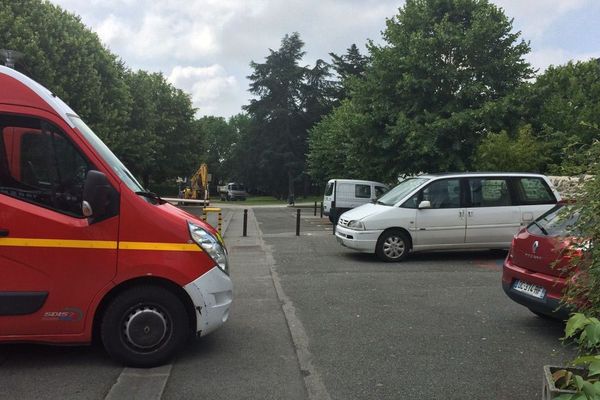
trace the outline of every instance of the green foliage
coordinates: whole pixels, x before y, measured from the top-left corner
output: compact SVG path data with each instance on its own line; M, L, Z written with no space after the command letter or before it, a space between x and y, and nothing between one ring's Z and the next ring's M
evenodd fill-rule
M346 99L343 103L310 131L308 162L310 175L316 182L323 183L332 177L390 181L395 181L391 168L381 171L379 165L384 162L385 155L375 150L373 139L367 142L360 139L370 130L375 131L375 125L371 118L367 115L357 111L355 103ZM365 163L363 157L368 157L371 162Z
M72 107L103 139L125 131L125 122L129 114L131 102L128 88L123 78L126 72L122 63L101 44L97 36L83 25L79 18L49 3L38 0L0 1L0 47L21 51L25 56L17 63L16 68L47 87Z
M578 239L573 241L572 246L581 252L582 256L572 258L570 262L571 270L576 271L568 280L567 288L563 297L563 301L580 311L593 316L600 316L600 248L598 244L600 240L600 165L598 161L600 157L600 142L595 141L590 148L584 153L587 167L585 171L591 177L583 182L582 189L576 198L574 209L579 215L575 228L578 233Z
M572 363L574 366L585 367L585 375L580 375L566 369L556 370L552 375L556 388L576 391L576 394L563 394L556 399L569 400L583 399L592 400L600 398L600 354L598 350L600 343L600 321L594 317L588 317L581 313L574 313L566 323L564 341L573 340L579 345L579 355Z
M474 149L485 132L502 130L495 124L489 124L490 115L502 108L506 110L511 108L502 102L533 74L523 57L529 50L528 44L518 40L519 34L513 33L511 21L495 6L484 0L408 0L395 17L388 20L383 36L386 42L384 46L369 45L370 61L362 79L353 80L350 86L350 106L342 104L341 108L352 109L357 115L354 119L361 122L350 132L340 132L347 125L342 121L331 121L348 116L346 111L334 112L331 117L312 130L311 148L311 171L317 171L316 159L332 164L322 168L329 171L340 171L344 169L338 158L327 158L326 151L336 145L325 140L337 141L345 139L350 141L348 157L388 178L408 173L429 172L470 169ZM325 148L324 154L312 155L312 151L318 152Z
M208 169L212 177L212 186L215 187L218 183L223 184L229 181L241 181L233 174L231 164L239 142L240 132L236 127L236 118L239 120L242 116L233 117L228 123L224 118L218 117L207 116L197 120L197 125L199 130L202 134L204 152L201 155L200 160L208 165Z
M535 129L543 134L544 139L551 145L549 153L553 165L552 170L561 173L573 174L582 172L581 166L585 166L585 161L580 157L600 135L598 128L600 124L600 64L596 59L585 62L570 62L563 66L551 66L543 74L538 77L532 87L531 97L527 104L530 114L529 118Z
M352 44L350 48L348 48L346 54L341 55L341 56L334 53L328 53L332 58L332 66L339 78L339 81L334 83L335 97L337 100L341 100L350 96L350 89L353 80L362 78L369 63L369 58L361 54L356 44Z
M115 153L136 173L142 176L145 187L149 184L150 177L159 182L188 174L198 168L202 150L202 145L198 129L194 122L194 111L189 96L166 81L162 73L128 72L126 79L133 101L132 109L127 122L128 132L118 136L110 143L114 148Z
M307 130L326 113L330 111L333 92L331 83L328 79L330 74L328 65L319 59L313 68L300 66L299 63L304 55L303 44L298 33L284 36L278 51L271 50L264 63L251 63L253 72L249 77L251 82L249 91L256 96L245 108L249 117L249 124L245 126L236 155L245 161L241 169L236 168L235 172L250 187L281 196L285 193L294 194L296 183L305 178L305 165L307 149Z
M591 178L584 181L583 187L570 211L579 214L575 229L578 238L571 239L570 247L581 254L571 257L568 268L572 272L567 281L567 287L562 299L570 308L580 311L571 315L566 325L564 340L572 340L577 343L579 350L578 357L573 361L573 365L586 367L588 373L584 376L568 375L563 370L555 372L555 380L563 387L577 391L572 395L562 395L558 398L564 400L587 399L600 399L600 329L600 321L597 317L600 313L600 251L598 247L600 236L600 182L598 178L600 171L600 142L594 141L588 149L582 153L580 159L585 161L581 168L583 172L590 174Z
M24 58L17 63L16 68L47 87L70 105L128 166L134 174L143 178L144 185L148 185L150 181L164 181L190 172L197 162L201 148L198 132L193 125L195 111L188 96L167 82L162 74L129 71L118 58L103 46L96 35L83 25L79 18L48 2L37 0L14 1L0 2L0 47L24 52Z
M548 147L548 143L534 136L530 125L526 125L519 130L516 138L511 137L506 131L496 134L488 134L481 142L476 151L473 165L476 170L489 171L532 172L543 172L546 168L546 164L549 160L547 155Z

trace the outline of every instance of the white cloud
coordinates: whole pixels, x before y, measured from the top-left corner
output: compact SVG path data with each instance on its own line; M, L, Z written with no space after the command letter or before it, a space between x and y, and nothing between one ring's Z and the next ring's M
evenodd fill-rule
M533 51L527 55L526 59L529 61L534 68L539 70L538 74L542 73L551 65L557 66L566 64L570 61L587 61L591 59L595 59L600 57L600 50L596 52L575 54L560 48L545 48L539 50Z
M103 42L132 68L165 73L174 85L189 92L202 113L228 116L238 113L249 97L247 92L250 61L263 62L269 48L278 49L283 35L298 31L305 44L305 64L312 64L318 58L329 60L328 52L343 53L354 42L363 52L367 38L381 44L381 31L385 29L385 19L395 16L404 0L104 0L50 0L81 16L83 22L98 34ZM562 64L571 59L585 59L589 54L573 54L565 45L545 41L550 30L573 24L571 19L575 13L592 8L597 0L490 0L503 9L509 17L514 17L514 28L522 31L522 39L531 40L533 51L527 58L537 68L544 69L550 64ZM592 52L596 49L589 44L590 48L582 47L576 52ZM598 36L597 32L581 32L588 37Z
M239 112L238 98L240 90L237 80L234 76L228 74L222 66L218 65L212 65L207 67L176 66L167 77L168 81L177 87L191 94L193 105L199 109L199 115L206 115L229 116Z
M515 26L523 32L523 36L528 39L536 39L542 36L551 25L551 24L570 11L577 10L589 4L595 0L496 0L492 2L503 8L508 16L515 18Z

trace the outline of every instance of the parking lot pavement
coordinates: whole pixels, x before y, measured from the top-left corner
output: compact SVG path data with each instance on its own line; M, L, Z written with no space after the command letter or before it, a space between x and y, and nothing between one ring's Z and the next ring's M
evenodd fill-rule
M82 346L64 347L26 344L5 344L0 346L0 399L103 399L121 372L123 367L111 361L100 346Z
M242 224L243 210L226 208L224 212L226 242L229 250L231 275L234 283L234 299L229 320L223 327L204 338L192 343L174 363L162 399L291 399L306 399L307 395L303 380L303 376L290 335L290 331L274 286L268 260L257 232L258 228L251 209L249 213L248 237L242 237Z
M259 209L255 211L266 247L273 253L275 271L282 287L306 333L316 372L321 376L330 397L335 399L529 399L541 397L542 365L562 363L573 356L572 349L564 348L558 339L562 334L563 324L539 318L507 298L501 288L501 267L504 254L496 252L457 252L415 254L403 263L391 264L381 262L372 255L356 253L337 244L327 224L311 216L303 217L302 236L295 237L293 212L289 210Z
M561 364L574 354L560 345L563 325L539 318L505 297L500 284L502 254L488 252L434 253L413 255L405 262L398 264L381 263L372 255L356 253L337 245L329 221L314 216L311 210L302 210L300 237L295 236L296 209L287 208L255 208L249 212L248 238L242 238L242 209L223 207L223 226L231 260L231 274L234 281L234 300L229 321L220 329L200 340L192 341L167 370L169 374L162 398L167 399L406 399L531 399L540 397L542 364ZM100 346L59 347L23 344L19 345L0 345L0 399L104 399L118 381L123 368L109 359ZM120 398L129 399L126 391L112 391L124 394Z

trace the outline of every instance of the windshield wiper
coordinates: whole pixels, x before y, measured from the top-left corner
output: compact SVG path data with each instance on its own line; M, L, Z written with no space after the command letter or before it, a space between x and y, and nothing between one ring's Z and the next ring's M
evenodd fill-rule
M531 222L538 227L544 235L548 236L548 233L545 228L544 228L539 224L535 221Z
M160 204L162 204L166 202L162 199L155 193L148 191L136 191L135 194L144 197L157 201Z

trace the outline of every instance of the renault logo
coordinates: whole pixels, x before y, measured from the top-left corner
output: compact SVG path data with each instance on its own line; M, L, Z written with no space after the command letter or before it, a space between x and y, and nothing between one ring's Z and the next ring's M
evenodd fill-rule
M536 254L539 247L539 242L537 241L535 241L532 246L532 253L535 254Z

